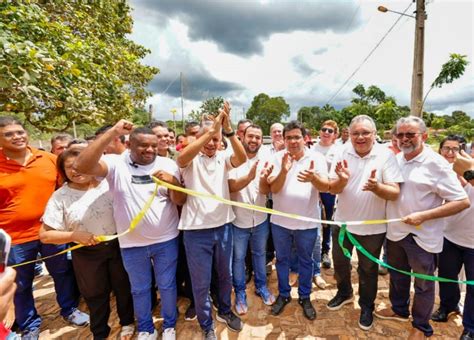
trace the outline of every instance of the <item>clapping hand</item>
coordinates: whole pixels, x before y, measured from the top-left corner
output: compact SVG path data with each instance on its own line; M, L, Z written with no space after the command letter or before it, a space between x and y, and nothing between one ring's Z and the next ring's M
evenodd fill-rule
M348 164L346 160L343 160L343 162L337 162L335 169L335 172L338 177L343 180L348 181L350 177L350 172L348 168Z
M370 191L374 192L378 187L378 183L376 177L376 169L372 169L371 174L368 180L365 184L362 189L364 191Z
M303 182L312 182L314 179L316 175L314 169L314 160L311 160L309 168L305 170L299 172L298 176L297 177L298 181Z

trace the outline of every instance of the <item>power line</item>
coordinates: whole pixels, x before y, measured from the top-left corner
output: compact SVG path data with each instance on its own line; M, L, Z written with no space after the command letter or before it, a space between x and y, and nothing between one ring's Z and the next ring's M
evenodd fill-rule
M347 84L351 79L361 68L367 61L370 57L372 55L385 39L402 18L403 16L408 10L411 6L412 4L411 2L408 6L398 18L379 41L362 62L352 73L335 93L327 102L328 105L335 99L340 92Z

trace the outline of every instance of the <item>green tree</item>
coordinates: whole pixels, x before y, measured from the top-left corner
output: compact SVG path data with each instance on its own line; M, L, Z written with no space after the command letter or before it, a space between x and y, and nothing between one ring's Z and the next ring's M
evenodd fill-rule
M216 97L211 97L207 99L201 104L200 108L201 116L202 114L211 115L217 115L220 109L223 107L224 103L224 99L220 96Z
M446 125L446 122L443 117L439 116L440 117L435 117L431 122L431 127L435 129L444 129Z
M25 3L5 1L0 3L0 63L2 70L0 74L0 114L22 114L29 123L43 131L64 131L71 127L73 120L78 124L89 124L96 125L115 122L121 118L128 118L132 116L136 107L142 107L149 93L145 87L159 69L143 65L139 62L150 51L126 38L132 29L132 20L129 7L125 1L102 0L104 1L29 1Z
M376 108L375 114L375 118L377 125L377 129L382 130L391 129L396 121L401 117L401 112L395 102L391 100L389 100L379 104Z
M423 99L421 107L421 111L423 112L423 107L426 100L428 96L435 87L441 88L445 84L449 84L463 75L466 67L470 63L466 60L467 56L454 53L452 53L448 61L442 65L441 70L439 74L433 82L430 87Z
M269 130L271 125L276 122L282 122L284 118L289 117L290 113L290 107L286 102L283 97L271 97L264 93L261 93L254 97L251 105L246 114L246 118L250 119L256 124L261 126L264 134L269 134Z

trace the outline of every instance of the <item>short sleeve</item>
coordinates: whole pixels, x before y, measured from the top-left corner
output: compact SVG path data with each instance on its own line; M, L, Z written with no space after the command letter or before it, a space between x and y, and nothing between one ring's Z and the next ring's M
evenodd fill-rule
M54 229L63 231L67 230L67 226L65 225L64 214L64 208L63 203L61 199L61 188L55 192L53 194L50 198L45 209L45 211L41 220L45 224L50 227Z
M390 150L386 161L383 168L383 183L401 183L404 181L401 172L399 165L394 154L393 154Z

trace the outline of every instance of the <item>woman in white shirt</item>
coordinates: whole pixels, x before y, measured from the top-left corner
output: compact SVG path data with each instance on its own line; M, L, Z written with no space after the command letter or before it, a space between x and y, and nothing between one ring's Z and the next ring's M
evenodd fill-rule
M474 280L474 193L473 187L463 177L458 176L459 179L469 197L471 204L469 208L455 215L446 218L445 223L443 250L439 255L439 268L438 273L440 277L457 280L463 264L467 280ZM432 320L438 322L447 322L450 315L461 313L458 306L460 298L460 289L458 284L440 282L440 308L432 314ZM464 331L459 339L474 339L474 286L468 285L464 304L463 321ZM460 136L450 135L441 142L439 152L449 163L453 164L466 141Z
M110 311L110 294L113 290L117 303L117 311L122 328L120 335L122 340L131 339L134 329L133 303L128 275L124 269L117 239L111 241L99 243L96 238L97 235L116 235L116 228L113 216L112 197L109 192L108 183L104 181L99 182L94 177L77 173L72 166L82 147L65 150L57 159L57 167L59 172L65 180L65 184L53 194L49 200L42 219L43 225L40 231L40 238L43 243L61 244L75 242L86 246L72 251L72 260L75 274L79 289L90 311L90 328L95 339L106 339L111 331L108 322Z

